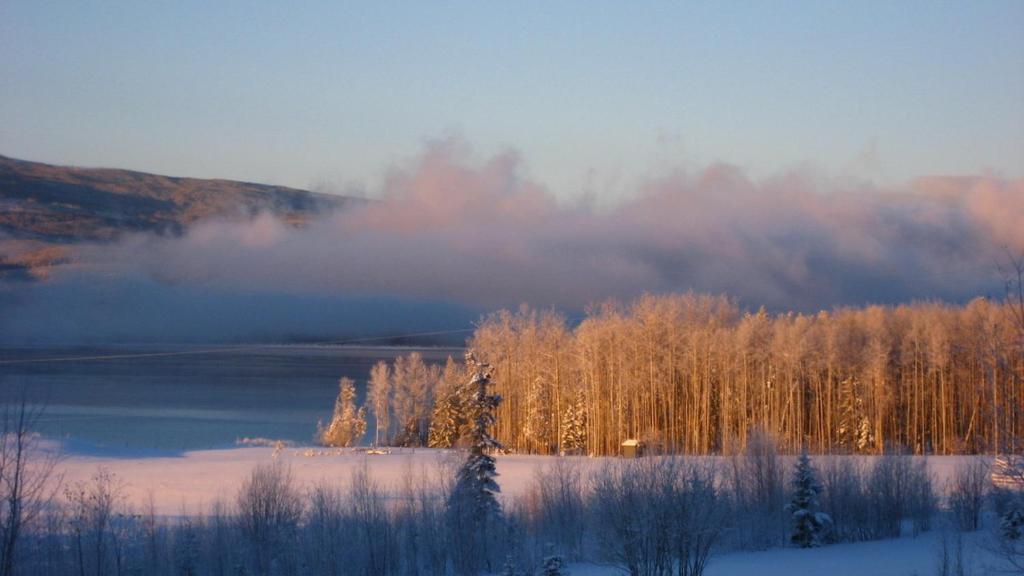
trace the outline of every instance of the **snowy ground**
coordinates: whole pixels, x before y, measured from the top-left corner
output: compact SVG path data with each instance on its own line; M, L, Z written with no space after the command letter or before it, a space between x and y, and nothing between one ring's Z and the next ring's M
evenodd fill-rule
M370 454L365 451L314 447L286 447L279 451L272 447L244 447L184 452L126 451L109 451L76 445L59 464L65 482L85 481L100 468L113 472L123 484L123 491L128 501L135 507L147 506L151 493L158 515L173 515L198 513L214 500L232 501L242 481L256 465L277 460L289 465L296 481L303 486L310 487L324 481L345 487L356 469L365 465L374 479L386 490L399 490L402 479L411 475L417 482L424 481L432 485L440 481L440 474L448 474L461 457L458 452L429 449L390 449L390 454ZM498 457L499 480L504 495L511 497L520 493L528 486L536 469L551 461L551 457L510 455ZM602 459L576 458L584 466L598 466Z
M790 548L773 549L761 552L736 552L714 557L705 572L705 576L912 576L929 576L937 574L943 535L939 532L930 532L914 538L904 538L848 544L841 544L806 550ZM988 534L981 532L965 535L963 539L965 574L979 576L997 573L998 566L995 558L986 551L985 544ZM623 573L610 567L578 564L570 566L572 576L607 576ZM947 535L952 547L956 535Z
M357 467L367 466L371 475L385 488L396 488L410 470L417 479L435 483L449 465L461 458L457 452L429 449L391 449L389 454L370 454L365 451L346 449L326 449L318 447L286 447L280 450L267 446L177 452L149 450L107 450L83 444L65 444L65 456L60 465L66 482L86 480L100 467L112 472L124 483L124 492L129 502L139 506L147 502L152 493L158 514L179 515L183 508L192 513L217 499L231 500L243 480L257 464L279 460L289 465L297 482L307 487L323 481L345 485ZM498 479L504 495L513 496L521 493L530 483L536 470L552 462L551 456L506 455L497 457ZM940 494L962 457L928 457L928 464ZM605 458L573 457L584 468L600 466ZM817 462L830 457L816 457Z
M215 500L232 501L243 479L255 465L278 460L290 465L296 481L307 487L323 481L344 486L358 467L367 466L371 475L384 487L397 490L402 479L411 470L418 480L436 483L460 457L456 452L425 449L392 450L390 454L369 454L364 451L327 449L312 447L287 447L279 450L265 446L179 452L105 450L85 445L65 445L66 454L59 467L66 482L86 481L101 467L113 472L123 483L124 495L137 510L142 510L151 497L159 515L198 514ZM832 576L855 575L902 576L935 574L942 536L939 531L918 536L884 541L836 545L814 550L780 549L748 553L730 553L715 558L707 572L708 576L755 574L759 576L826 574ZM499 480L504 494L509 497L522 493L529 485L536 470L552 461L552 457L509 455L498 457ZM965 536L965 552L973 574L987 574L993 559L978 545L986 534L978 533ZM961 457L929 457L928 465L941 493ZM622 573L608 566L573 565L570 573L580 576L594 576ZM583 467L600 466L605 459L580 457L576 459Z

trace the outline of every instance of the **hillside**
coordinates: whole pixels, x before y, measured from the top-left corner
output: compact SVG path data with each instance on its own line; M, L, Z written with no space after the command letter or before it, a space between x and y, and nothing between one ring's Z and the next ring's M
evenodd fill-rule
M296 225L301 225L317 214L340 208L357 199L284 187L217 179L180 178L125 170L69 167L19 160L0 156L0 278L32 279L43 275L53 266L68 260L76 243L110 241L127 232L150 232L158 234L179 234L196 222L211 218L246 218L267 210Z

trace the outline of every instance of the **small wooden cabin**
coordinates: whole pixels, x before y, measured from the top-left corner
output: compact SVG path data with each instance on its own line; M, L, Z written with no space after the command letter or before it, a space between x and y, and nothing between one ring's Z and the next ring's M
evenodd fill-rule
M621 443L621 455L625 458L636 458L643 455L643 445L639 440L633 439L627 439Z

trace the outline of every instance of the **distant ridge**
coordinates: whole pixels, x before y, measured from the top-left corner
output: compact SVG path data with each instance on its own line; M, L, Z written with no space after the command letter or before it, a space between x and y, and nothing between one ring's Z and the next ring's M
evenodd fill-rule
M76 243L112 241L126 232L149 232L159 234L179 234L195 223L210 218L246 219L262 212L269 212L294 225L302 225L317 215L342 208L361 199L318 193L294 188L228 180L173 177L119 169L67 167L15 159L0 155L0 279L30 279L44 276L51 267L68 260Z

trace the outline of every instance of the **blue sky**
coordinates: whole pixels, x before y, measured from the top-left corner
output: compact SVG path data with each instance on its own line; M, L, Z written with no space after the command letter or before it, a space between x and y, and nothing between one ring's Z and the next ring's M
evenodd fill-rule
M699 168L715 160L736 164L758 178L797 168L895 185L922 174L990 173L1015 179L1024 173L1024 2L709 2L705 3L545 2L55 2L8 0L0 5L0 154L58 163L123 167L176 175L231 178L309 187L377 189L386 170L417 155L427 140L457 135L483 157L510 147L522 155L528 174L563 199L587 192L608 198L626 193L637 181L672 168Z

